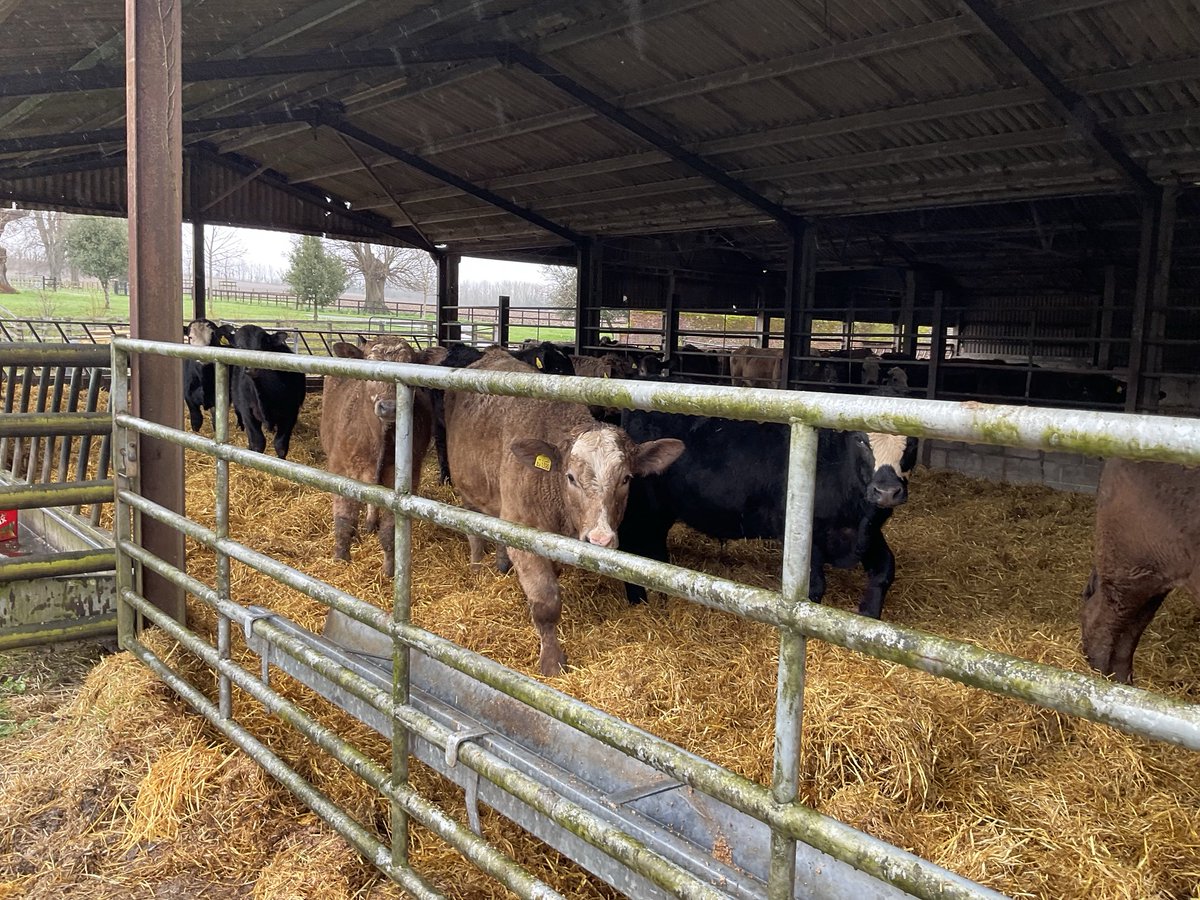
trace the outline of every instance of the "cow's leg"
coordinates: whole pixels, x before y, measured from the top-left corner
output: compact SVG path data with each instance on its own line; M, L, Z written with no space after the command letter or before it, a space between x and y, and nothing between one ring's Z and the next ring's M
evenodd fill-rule
M360 503L347 498L336 495L333 500L334 532L334 558L345 561L350 561L350 554L349 547L355 536Z
M482 560L488 544L486 540L475 535L468 535L468 540L470 551L470 569L473 574L477 574L480 571Z
M825 558L824 553L818 542L814 541L811 549L808 594L808 599L813 602L821 603L826 589L826 582L824 574Z
M873 528L861 562L867 575L867 581L859 607L859 614L880 619L887 592L895 578L895 558L880 529Z
M561 598L557 574L553 565L550 561L529 552L513 549L509 551L520 583L529 602L532 621L540 639L539 667L542 675L553 676L561 674L566 664L566 658L560 644L557 631L561 613Z
M495 546L495 558L497 571L501 574L506 574L512 569L512 563L507 548L504 544L498 543Z
M191 428L196 433L200 433L203 423L203 411L199 405L189 400L187 403Z
M286 459L290 446L290 439L295 423L294 419L289 423L282 423L277 427L273 443L277 456L281 459Z
M256 452L264 452L266 447L266 439L262 428L262 424L253 415L247 415L244 421L248 445L249 449Z
M1170 586L1157 579L1130 580L1117 583L1093 570L1084 591L1081 618L1083 650L1091 666L1101 673L1126 683L1132 683L1132 664L1134 652L1145 629L1154 616L1169 592Z
M374 505L368 505L364 526L365 533L373 534L378 532L380 525L380 511L378 507Z
M378 512L379 523L378 534L378 540L384 556L383 573L385 577L389 578L393 577L395 569L395 537L394 514L389 508L380 508Z
M431 391L433 436L439 468L439 476L442 484L452 484L451 475L448 458L447 441L444 406L444 391Z

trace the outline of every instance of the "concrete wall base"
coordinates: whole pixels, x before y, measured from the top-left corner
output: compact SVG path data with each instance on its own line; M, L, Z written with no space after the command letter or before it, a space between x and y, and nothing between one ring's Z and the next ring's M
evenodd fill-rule
M955 471L970 476L1002 483L1019 484L1040 484L1059 490L1092 494L1096 492L1103 459L1075 454L944 441L930 441L922 454L931 469Z

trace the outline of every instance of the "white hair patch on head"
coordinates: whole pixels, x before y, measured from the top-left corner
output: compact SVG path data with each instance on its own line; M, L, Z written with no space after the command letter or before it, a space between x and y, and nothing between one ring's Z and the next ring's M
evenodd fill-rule
M909 472L901 467L908 439L906 436L881 433L869 433L867 436L873 453L876 471L887 465L891 465L898 475L907 476Z
M615 429L603 428L588 431L580 435L573 444L570 455L571 459L576 460L589 468L596 484L604 485L613 483L619 474L619 470L625 463L624 455Z

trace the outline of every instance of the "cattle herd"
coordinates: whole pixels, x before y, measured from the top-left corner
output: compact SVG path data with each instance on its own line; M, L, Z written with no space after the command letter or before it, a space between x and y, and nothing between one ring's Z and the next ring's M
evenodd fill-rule
M429 444L435 445L441 480L453 483L463 507L519 524L667 562L667 533L676 521L722 541L746 538L784 538L789 432L784 425L601 407L535 399L419 389L415 391L412 484L416 491ZM1142 633L1172 587L1189 586L1200 598L1200 471L1172 465L1113 461L1106 466L1098 495L1095 564L1083 596L1083 644L1089 662L1102 673L1131 683L1133 653ZM895 509L905 503L917 449L916 438L821 429L818 438L808 599L819 602L825 591L824 567L863 568L867 579L858 612L879 618L897 566L882 530ZM333 345L338 357L552 376L700 381L726 377L745 387L776 387L783 358L777 349L739 348L726 356L686 345L674 363L620 344L605 343L596 356L580 356L550 342L527 342L518 351L453 344L417 350L397 336ZM393 383L327 376L323 383L320 435L329 471L364 483L393 484L395 396ZM276 454L283 459L306 392L301 374L234 366L229 381L231 406L252 450L265 451L264 428L273 431ZM567 662L556 632L562 609L557 565L531 552L495 546L495 564L502 573L514 568L540 640L539 666L544 675L559 675ZM922 366L894 355L847 351L807 364L804 376L838 389L902 395L919 386ZM269 333L252 324L234 328L199 318L185 328L185 340L194 344L289 354L286 332ZM213 365L185 362L184 387L191 427L198 432L216 400ZM1109 402L1121 392L1107 376L1038 381L1022 371L1026 397L1035 382L1047 396L1069 383L1078 404ZM360 503L337 495L333 501L333 556L346 561L359 530ZM363 527L379 539L389 577L395 567L391 510L371 508ZM484 539L470 536L470 565L477 571L486 551ZM645 587L626 584L628 602L645 602ZM980 366L989 378L1005 369L998 364Z

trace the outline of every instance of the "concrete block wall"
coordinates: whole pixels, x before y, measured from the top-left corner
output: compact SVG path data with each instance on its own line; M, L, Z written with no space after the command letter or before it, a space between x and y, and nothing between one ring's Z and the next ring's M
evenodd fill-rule
M1040 484L1056 489L1080 493L1095 494L1103 461L1099 458L1070 453L1064 453L943 441L929 441L922 455L932 469L954 471L970 476L1002 483L1021 484Z

